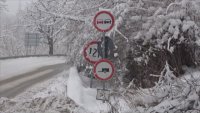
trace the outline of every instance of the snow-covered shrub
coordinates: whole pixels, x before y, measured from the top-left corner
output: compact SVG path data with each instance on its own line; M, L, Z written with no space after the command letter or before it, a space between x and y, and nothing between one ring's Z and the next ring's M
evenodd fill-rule
M195 69L191 70L194 72L190 72L190 69L186 69L185 71L187 72L184 76L180 78L176 78L173 74L171 70L169 70L169 64L166 64L164 69L166 72L162 77L162 75L159 77L164 79L160 79L158 83L155 87L151 88L151 95L154 97L156 97L158 102L157 105L152 106L150 107L146 107L146 113L150 113L148 112L154 113L158 113L156 112L163 113L167 112L172 113L177 113L181 112L186 113L198 113L199 111L200 106L199 101L200 92L199 85L199 71L193 70Z
M158 79L150 75L159 75L165 66L167 60L169 64L171 69L176 76L179 76L184 73L182 67L183 65L192 66L196 66L195 55L195 48L200 38L198 34L199 30L198 21L194 20L192 16L199 15L199 9L200 8L196 7L198 1L194 0L192 1L188 0L184 0L177 3L170 3L169 7L157 10L152 16L148 17L145 23L143 24L142 29L135 37L131 39L130 49L128 53L127 62L127 68L129 71L125 78L130 80L134 79L137 86L144 87L149 87L153 86L155 81ZM180 9L178 10L173 10L169 13L168 11L173 4L178 4Z
M139 88L135 87L135 86L132 80L129 85L126 89L119 93L115 93L115 99L119 101L116 105L119 111L123 110L121 103L123 103L129 108L125 108L131 113L180 113L199 113L200 105L200 101L199 96L200 98L199 75L199 70L197 69L185 68L183 69L187 72L181 77L176 77L170 69L170 65L166 62L161 74L156 76L160 79L159 80L154 87L146 89Z

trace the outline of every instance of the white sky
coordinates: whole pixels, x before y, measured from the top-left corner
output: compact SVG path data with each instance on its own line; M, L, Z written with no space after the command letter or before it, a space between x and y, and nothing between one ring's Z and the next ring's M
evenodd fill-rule
M8 10L7 13L11 15L15 15L18 11L20 4L19 6L20 2L21 1L21 9L24 9L27 5L33 1L33 0L6 0L7 10Z

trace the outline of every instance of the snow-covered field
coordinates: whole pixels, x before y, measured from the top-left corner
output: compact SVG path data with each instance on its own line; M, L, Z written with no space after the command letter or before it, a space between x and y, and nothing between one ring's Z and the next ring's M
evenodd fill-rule
M67 58L61 57L31 57L29 58L21 58L5 60L0 60L0 80L6 79L11 77L14 76L28 72L32 71L44 66L52 65L61 63L65 63L66 59Z

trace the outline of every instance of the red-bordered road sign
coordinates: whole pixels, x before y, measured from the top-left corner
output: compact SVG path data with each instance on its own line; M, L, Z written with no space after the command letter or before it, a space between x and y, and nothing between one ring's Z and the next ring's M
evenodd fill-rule
M101 57L98 52L98 41L94 40L95 41L92 41L87 44L86 45L84 48L83 55L84 53L84 58L89 62L94 64L95 63L101 59Z
M98 61L95 65L93 70L94 74L95 77L100 80L107 80L111 79L114 74L114 70L115 72L114 67L114 66L111 61L110 61L106 59L102 59Z
M95 16L93 20L93 24L96 29L101 32L106 32L110 30L114 27L115 22L114 17L109 11L101 11L99 12L95 15Z

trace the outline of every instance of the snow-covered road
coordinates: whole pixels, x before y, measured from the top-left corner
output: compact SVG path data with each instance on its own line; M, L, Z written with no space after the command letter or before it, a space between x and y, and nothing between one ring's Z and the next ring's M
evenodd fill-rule
M65 63L66 59L63 57L44 57L40 58L34 57L30 57L32 58L21 58L5 60L0 60L0 97L5 97L9 98L14 97L19 94L23 92L26 89L37 83L41 82L54 76L62 72L63 72L63 70L67 68Z
M52 65L63 63L67 62L65 57L30 57L28 58L22 58L12 59L4 60L0 60L0 81L3 80L7 79L11 77L26 73L32 71L36 70L42 67Z
M26 89L37 83L41 82L56 75L60 73L66 68L66 64L62 63L64 64L59 64L48 66L43 67L35 71L30 72L26 73L16 76L13 77L2 81L0 81L0 97L5 97L9 98L14 97L19 94L23 92Z

